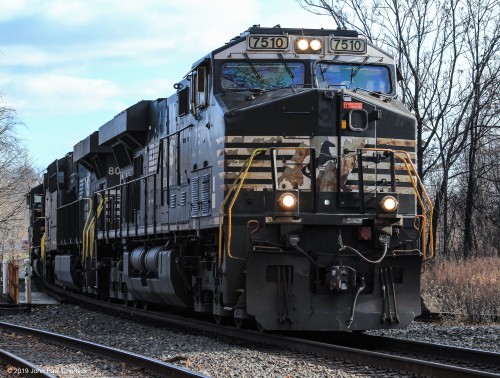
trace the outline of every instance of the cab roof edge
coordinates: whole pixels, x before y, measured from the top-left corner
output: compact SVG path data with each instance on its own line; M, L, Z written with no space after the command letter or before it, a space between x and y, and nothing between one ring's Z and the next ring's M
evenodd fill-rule
M283 28L278 25L274 27L260 27L260 25L254 25L245 31L241 33L239 37L242 38L246 37L249 34L260 34L275 35L292 34L308 36L308 35L315 36L327 36L332 35L340 37L352 37L356 38L359 36L358 32L354 30L334 29L322 29L324 28L316 29L292 28Z

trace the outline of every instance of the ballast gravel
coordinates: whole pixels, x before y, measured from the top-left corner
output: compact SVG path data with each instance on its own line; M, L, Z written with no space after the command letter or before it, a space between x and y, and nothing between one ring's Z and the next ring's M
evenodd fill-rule
M380 376L381 372L368 367L348 364L330 359L278 348L259 345L250 342L225 338L182 329L135 322L68 304L34 308L30 314L24 314L0 316L0 321L53 331L59 333L130 351L173 363L212 377L247 377L264 378L273 377L280 378L305 377L371 377ZM458 346L500 352L500 325L482 326L445 326L415 322L405 330L375 331L367 332L372 334Z

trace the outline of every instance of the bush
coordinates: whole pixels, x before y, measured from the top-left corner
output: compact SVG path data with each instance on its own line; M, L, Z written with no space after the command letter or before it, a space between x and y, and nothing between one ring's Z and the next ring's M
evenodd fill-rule
M425 272L422 276L422 296L425 304L431 312L450 313L469 323L479 323L499 321L500 317L500 258L476 258L460 261L438 260L428 263Z

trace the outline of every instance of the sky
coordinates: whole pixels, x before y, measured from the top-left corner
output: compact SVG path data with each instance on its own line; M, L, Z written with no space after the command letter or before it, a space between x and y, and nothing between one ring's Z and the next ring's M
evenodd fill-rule
M125 109L141 100L151 100L172 95L175 91L172 85L186 75L194 62L255 24L265 27L280 26L292 28L337 28L330 16L318 16L304 10L296 0L76 0L0 0L0 105L14 108L22 124L17 131L27 146L36 168L41 171L49 164L73 150L73 146Z

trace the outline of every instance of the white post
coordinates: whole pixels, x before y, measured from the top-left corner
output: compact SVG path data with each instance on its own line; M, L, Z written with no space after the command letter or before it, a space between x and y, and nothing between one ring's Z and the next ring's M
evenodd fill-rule
M7 298L8 290L8 262L6 258L6 256L4 256L2 264L3 278L3 298L4 300Z
M24 260L25 270L25 283L26 303L28 307L29 307L31 303L31 274L30 269L31 263L30 259L26 259Z

